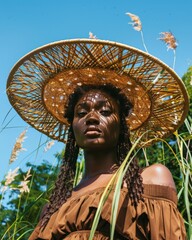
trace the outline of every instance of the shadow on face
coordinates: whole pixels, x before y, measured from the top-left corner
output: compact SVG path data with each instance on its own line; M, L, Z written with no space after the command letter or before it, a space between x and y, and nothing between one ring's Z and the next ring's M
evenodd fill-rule
M114 99L108 94L103 91L99 90L90 90L81 97L75 106L74 111L74 116L72 124L75 138L78 146L84 149L113 149L117 145L119 137L120 126L119 109L119 105L115 99Z

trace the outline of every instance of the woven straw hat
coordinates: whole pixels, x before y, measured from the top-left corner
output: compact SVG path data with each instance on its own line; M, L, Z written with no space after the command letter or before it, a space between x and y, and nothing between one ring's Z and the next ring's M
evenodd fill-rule
M64 117L64 108L68 100L69 95L73 92L76 87L85 84L96 84L100 85L110 83L120 88L123 92L133 104L133 109L127 121L131 131L131 140L134 141L145 132L141 142L154 142L169 135L177 129L183 122L187 114L189 102L187 93L182 81L172 69L156 58L144 52L129 46L114 42L92 39L76 39L55 42L38 48L21 58L12 69L7 81L7 93L11 104L22 118L33 127L53 139L61 141L65 141L67 129L69 124Z

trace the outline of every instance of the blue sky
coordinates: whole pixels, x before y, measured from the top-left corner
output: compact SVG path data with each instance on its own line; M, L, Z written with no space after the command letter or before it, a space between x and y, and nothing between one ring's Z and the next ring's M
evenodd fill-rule
M13 109L7 114L11 108L6 95L6 83L8 75L12 67L23 55L36 48L51 42L64 39L81 38L88 38L90 31L94 33L99 39L117 41L144 50L141 39L140 33L135 31L128 22L130 22L130 18L124 13L129 12L138 15L142 21L144 37L149 53L159 58L171 67L173 63L173 51L167 51L166 47L159 39L159 32L171 31L175 36L179 44L176 53L176 62L175 69L180 77L187 71L188 67L192 65L192 13L191 15L192 4L192 0L185 0L181 1L169 0L154 1L150 0L63 0L1 0L0 5L0 110L0 180L9 169L13 169L18 166L24 167L26 162L30 161L36 164L40 163L44 158L54 163L54 153L62 150L63 145L60 143L55 143L53 147L45 153L43 145L37 152L38 145L47 141L47 137L28 127L27 136L22 146L28 150L20 153L17 160L13 164L9 165L9 160L12 148L18 136L28 125L24 122L20 118Z

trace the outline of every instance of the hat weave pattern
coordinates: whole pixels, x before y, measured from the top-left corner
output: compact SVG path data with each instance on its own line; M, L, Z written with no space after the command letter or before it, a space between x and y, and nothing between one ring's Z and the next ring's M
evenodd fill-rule
M64 142L69 124L64 117L64 110L70 94L73 93L75 88L84 84L90 84L101 85L110 83L121 89L122 91L133 104L133 109L127 121L131 131L131 139L133 143L140 136L145 133L142 139L142 143L151 143L169 135L177 129L185 119L189 105L187 92L181 80L172 69L156 58L146 53L134 48L118 43L94 39L75 39L56 42L46 45L31 52L18 61L18 62L13 68L9 76L7 86L7 92L10 102L18 113L25 121L38 130L53 139Z

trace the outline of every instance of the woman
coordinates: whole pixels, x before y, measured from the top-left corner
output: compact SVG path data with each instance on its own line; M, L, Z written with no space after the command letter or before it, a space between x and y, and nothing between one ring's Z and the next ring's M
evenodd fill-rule
M186 115L187 109L183 107L188 103L187 95L185 89L177 75L160 61L140 51L121 44L96 40L73 40L59 42L38 49L21 59L11 72L8 83L8 93L10 101L23 119L39 130L57 140L67 140L65 154L58 179L48 205L44 209L41 220L29 239L88 239L98 205L105 188L125 158L131 147L129 128L132 134L131 140L141 138L140 145L149 144L161 137L165 137L176 129L182 122ZM140 171L136 161L134 157L124 176L119 203L114 239L185 239L185 233L183 221L176 207L176 194L174 182L170 172L165 166L157 164ZM111 206L114 192L113 187L101 212L101 216L94 239L109 239L110 233L110 226ZM81 181L77 186L73 187L77 159L80 147L84 150L85 164L85 171Z

